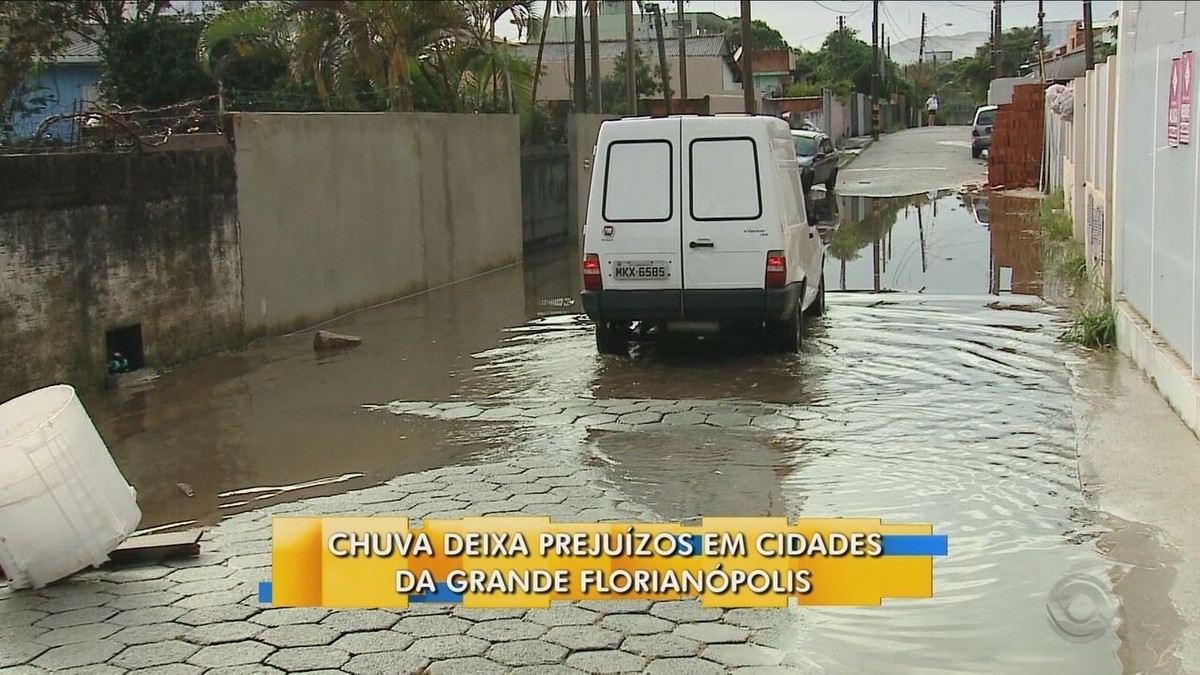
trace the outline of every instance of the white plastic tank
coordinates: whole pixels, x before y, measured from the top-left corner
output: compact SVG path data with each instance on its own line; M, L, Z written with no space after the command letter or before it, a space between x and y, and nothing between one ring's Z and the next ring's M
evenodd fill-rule
M106 562L110 553L133 533L142 518L134 489L125 480L72 386L56 385L22 395L0 405L0 564L14 588L39 588L81 570Z

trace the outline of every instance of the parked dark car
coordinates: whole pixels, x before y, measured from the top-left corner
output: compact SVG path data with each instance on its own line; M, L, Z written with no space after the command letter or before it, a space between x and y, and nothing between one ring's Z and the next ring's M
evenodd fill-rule
M838 153L829 137L822 132L803 130L793 130L792 135L802 180L803 188L806 194L814 184L824 184L827 190L832 191L836 184L839 160Z

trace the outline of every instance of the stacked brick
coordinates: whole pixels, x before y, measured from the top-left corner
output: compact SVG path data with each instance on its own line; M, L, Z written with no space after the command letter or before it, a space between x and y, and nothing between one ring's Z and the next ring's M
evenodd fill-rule
M1044 138L1044 90L1040 84L1023 84L1015 87L1011 103L1000 105L993 126L988 161L988 186L992 188L1010 188L1033 187L1039 186Z

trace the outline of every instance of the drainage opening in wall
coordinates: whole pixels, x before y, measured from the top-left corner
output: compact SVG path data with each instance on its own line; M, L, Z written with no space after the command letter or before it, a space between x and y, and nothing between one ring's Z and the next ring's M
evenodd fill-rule
M145 364L142 330L141 323L129 326L106 331L106 356L108 360L108 369L110 373L129 372L143 368Z

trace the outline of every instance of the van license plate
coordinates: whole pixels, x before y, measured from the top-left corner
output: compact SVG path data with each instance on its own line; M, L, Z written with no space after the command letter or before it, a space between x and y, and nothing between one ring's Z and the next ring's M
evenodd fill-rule
M615 262L613 271L614 279L619 280L666 280L670 278L669 266L666 262L658 261L630 261L626 262Z

